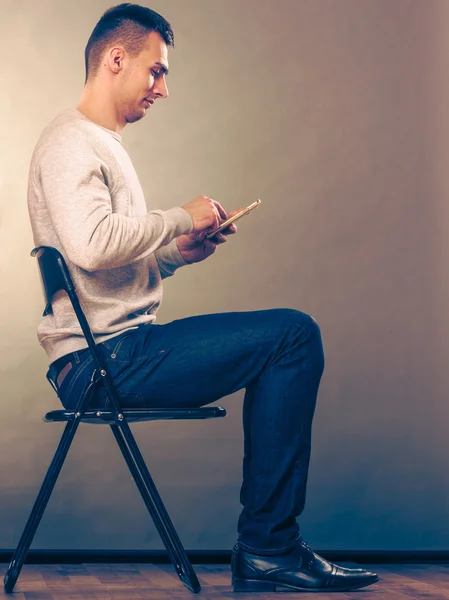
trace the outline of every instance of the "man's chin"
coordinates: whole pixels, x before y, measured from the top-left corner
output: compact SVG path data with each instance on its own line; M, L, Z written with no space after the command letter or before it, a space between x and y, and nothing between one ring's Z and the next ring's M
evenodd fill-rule
M143 108L137 112L137 111L131 114L128 114L126 118L128 124L129 123L133 123L138 121L142 119L146 114L146 110L147 109Z

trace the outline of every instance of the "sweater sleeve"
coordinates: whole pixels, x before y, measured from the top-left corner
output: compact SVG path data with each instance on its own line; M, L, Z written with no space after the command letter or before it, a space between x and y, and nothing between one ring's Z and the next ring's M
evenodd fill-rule
M153 210L141 216L132 217L112 212L111 190L111 159L97 140L81 131L70 131L70 135L57 139L57 143L49 142L42 150L35 177L42 190L49 217L63 249L74 264L87 271L118 268L145 258L177 237L193 230L193 221L188 212L179 207L168 210Z
M156 250L155 255L158 263L159 269L162 279L173 275L179 267L191 264L185 261L179 251L176 240L175 238L167 245Z

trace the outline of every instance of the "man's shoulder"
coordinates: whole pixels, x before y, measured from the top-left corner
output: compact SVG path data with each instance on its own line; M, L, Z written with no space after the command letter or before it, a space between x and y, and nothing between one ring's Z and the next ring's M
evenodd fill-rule
M84 161L88 161L90 157L107 163L111 161L111 153L107 143L98 127L80 117L77 109L65 109L58 114L43 129L35 146L32 159L32 164L57 161L65 156L74 158L82 156Z
M36 148L44 147L48 145L61 145L66 146L77 142L83 145L95 143L97 138L94 129L90 127L88 122L79 118L75 109L65 109L56 115L45 127L42 131L36 144Z

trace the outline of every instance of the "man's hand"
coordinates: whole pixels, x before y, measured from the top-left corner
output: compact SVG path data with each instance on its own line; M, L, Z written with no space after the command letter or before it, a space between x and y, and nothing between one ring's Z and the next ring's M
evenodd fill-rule
M199 196L181 207L191 215L193 222L193 229L191 233L198 234L208 228L211 231L217 228L221 222L220 217L226 220L226 212L219 202L205 196Z
M227 242L227 236L237 232L237 227L235 222L211 238L206 240L204 239L207 233L217 228L221 223L230 218L243 209L239 208L227 214L218 202L216 203L219 207L218 210L222 219L205 229L185 235L179 236L177 240L178 249L181 255L186 262L191 263L201 262L215 252L217 245Z

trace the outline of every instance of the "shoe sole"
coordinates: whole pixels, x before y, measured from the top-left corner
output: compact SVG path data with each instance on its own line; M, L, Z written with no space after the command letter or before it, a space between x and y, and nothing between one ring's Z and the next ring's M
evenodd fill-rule
M257 580L233 578L232 581L234 592L268 592L287 591L308 592L306 593L319 592L341 592L354 590L366 587L375 583L379 580L378 576L376 579L370 579L369 581L355 585L349 585L342 587L334 588L336 587L316 588L297 586L266 580Z

